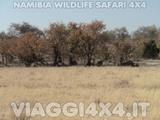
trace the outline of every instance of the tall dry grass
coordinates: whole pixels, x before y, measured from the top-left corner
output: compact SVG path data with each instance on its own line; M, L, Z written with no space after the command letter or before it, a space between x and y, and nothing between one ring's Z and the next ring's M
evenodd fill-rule
M98 103L103 102L110 102L114 103L121 102L125 103L126 106L130 106L133 102L138 101L143 101L150 102L151 105L148 116L145 120L160 120L160 68L154 67L142 67L138 68L118 67L104 67L100 68L94 67L89 68L81 67L71 67L69 68L1 68L0 71L0 120L14 120L13 113L10 107L10 103L14 101L18 102L25 101L33 103L38 102L45 104L52 102L64 103L72 101L77 103L82 102L87 103L94 102ZM101 120L106 118L92 117L86 117L82 118L78 117L69 118L62 116L55 118L55 120ZM53 118L47 117L41 118L38 117L29 119L33 120L38 120L42 119L47 120L53 120ZM127 120L127 118L121 118L111 117L110 120ZM144 120L140 116L134 120Z

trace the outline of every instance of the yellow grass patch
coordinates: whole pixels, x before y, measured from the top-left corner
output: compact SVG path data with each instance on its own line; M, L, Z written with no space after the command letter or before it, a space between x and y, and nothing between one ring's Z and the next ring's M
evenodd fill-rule
M10 103L14 101L18 102L25 101L33 103L38 102L46 104L50 102L56 102L60 103L73 102L77 103L82 102L86 103L95 102L97 103L102 102L110 102L115 103L122 102L129 106L135 101L146 101L151 103L148 117L144 120L160 120L160 68L154 67L142 67L138 68L120 67L104 67L100 68L94 67L89 68L81 67L71 67L67 68L1 68L0 71L0 120L14 120L13 114L10 107ZM62 116L55 118L43 117L45 118L30 118L32 119L41 120L39 119L50 120L101 120L106 118L100 118L86 117L82 118L78 117L69 118ZM119 118L111 117L110 120L127 120L127 118ZM140 117L134 120L142 120L142 118Z

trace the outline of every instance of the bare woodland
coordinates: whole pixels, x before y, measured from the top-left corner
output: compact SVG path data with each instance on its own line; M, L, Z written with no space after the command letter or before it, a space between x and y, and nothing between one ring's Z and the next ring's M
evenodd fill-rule
M108 30L106 25L101 21L96 20L89 23L80 23L71 22L67 24L61 23L53 23L49 25L48 29L42 30L28 23L24 22L21 24L11 24L7 32L0 32L0 62L1 66L28 66L26 67L35 66L76 66L80 65L85 66L105 66L109 65L116 66L138 66L137 61L144 59L159 59L160 39L160 29L154 25L150 26L143 26L138 28L137 30L130 34L125 27L119 28L112 30Z

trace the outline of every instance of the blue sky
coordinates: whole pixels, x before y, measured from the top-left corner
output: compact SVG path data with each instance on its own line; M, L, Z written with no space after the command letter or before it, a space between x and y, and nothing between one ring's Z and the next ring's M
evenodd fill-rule
M106 23L108 29L113 29L119 27L123 27L123 26L127 27L130 32L134 31L135 30L139 27L144 25L145 26L156 24L159 28L160 24L160 0L146 0L147 4L147 8L145 9L119 9L121 10L116 9L112 10L104 9L103 10L97 9L58 9L60 10L54 9L13 9L13 0L0 0L0 16L1 14L0 21L0 31L7 31L8 28L11 23L20 23L24 21L28 22L42 29L43 29L47 28L50 23L55 22L62 22L66 23L70 21L81 22L89 22L95 20L101 20L105 22L103 23ZM103 0L106 1L108 0Z

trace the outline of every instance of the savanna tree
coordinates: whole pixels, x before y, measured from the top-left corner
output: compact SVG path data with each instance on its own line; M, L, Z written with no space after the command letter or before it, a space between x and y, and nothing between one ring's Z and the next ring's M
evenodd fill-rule
M18 57L19 60L27 66L31 66L33 64L44 64L45 60L44 59L46 51L45 41L34 34L30 32L29 32L27 33L26 33L20 37L15 40L14 41L12 48L12 52L14 55L14 56Z
M81 54L86 63L87 67L88 66L94 65L95 61L96 51L97 53L98 48L101 43L102 38L101 40L100 37L100 36L104 29L105 29L105 24L104 26L103 22L99 21L93 21L92 23L88 24L84 24L82 27L83 32L82 39L80 43L81 50Z
M5 32L1 32L3 33L0 33L0 48L1 62L3 65L8 65L8 62L12 61L13 57L11 52L10 49L10 48L12 44L12 39L11 41L12 38L8 36Z
M69 52L68 50L69 54L69 65L75 65L79 64L76 62L79 60L77 60L79 56L80 52L80 43L82 40L82 34L83 36L82 32L83 33L82 29L81 24L79 25L76 23L72 22L68 24L68 29L69 33L68 38L68 48Z
M9 33L7 33L11 36L13 36L20 37L20 36L25 34L26 33L30 32L38 36L39 37L45 36L44 35L43 31L42 31L38 28L34 26L29 24L30 23L24 22L21 24L17 24L15 23L11 24L10 28L9 29Z
M66 48L67 50L67 39L68 31L65 25L60 23L52 23L54 24L50 24L49 28L46 32L46 38L49 44L48 43L50 51L52 57L53 65L56 66L63 65L64 63L64 57L67 51Z

